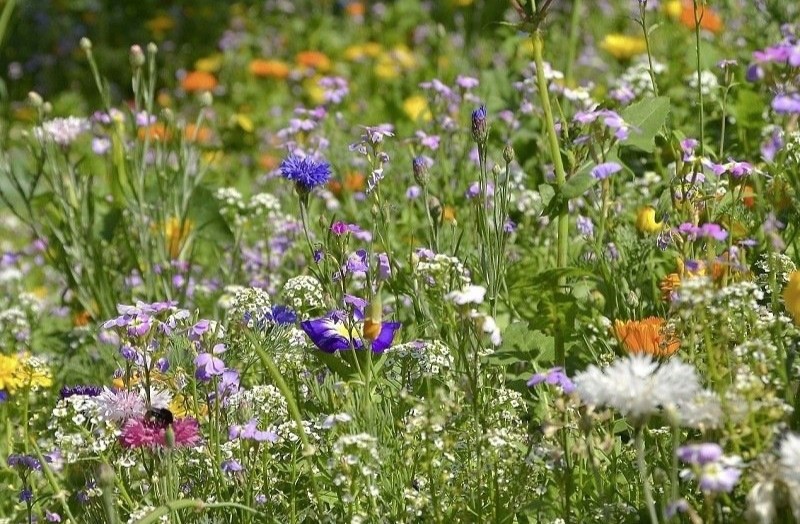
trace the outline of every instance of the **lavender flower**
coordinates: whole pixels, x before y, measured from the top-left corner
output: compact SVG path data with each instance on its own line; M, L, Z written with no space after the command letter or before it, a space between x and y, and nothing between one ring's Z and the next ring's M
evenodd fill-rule
M575 391L575 386L562 367L555 367L545 372L534 374L527 382L527 387L534 387L543 383L559 386L564 394L570 394Z
M622 166L615 162L606 162L608 163L603 163L596 166L591 170L591 176L598 180L603 180L618 172L622 170Z

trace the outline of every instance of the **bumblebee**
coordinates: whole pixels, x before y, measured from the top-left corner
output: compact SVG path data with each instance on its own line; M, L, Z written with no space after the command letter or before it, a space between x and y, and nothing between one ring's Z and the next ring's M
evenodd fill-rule
M152 423L161 428L165 428L172 424L174 420L174 417L171 411L165 408L158 408L150 407L145 414L145 420Z

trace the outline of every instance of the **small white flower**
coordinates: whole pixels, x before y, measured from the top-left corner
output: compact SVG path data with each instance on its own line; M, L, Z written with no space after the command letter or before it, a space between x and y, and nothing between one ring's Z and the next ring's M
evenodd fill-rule
M480 304L483 302L486 292L486 288L475 285L469 285L458 291L453 291L445 295L445 299L460 306L472 303L476 304Z

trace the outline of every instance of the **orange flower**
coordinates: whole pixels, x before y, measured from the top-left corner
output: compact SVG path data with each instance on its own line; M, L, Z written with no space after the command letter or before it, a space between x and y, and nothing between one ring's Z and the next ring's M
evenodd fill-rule
M443 207L442 214L442 221L454 224L456 223L456 212L454 207L447 205Z
M315 69L322 72L328 71L331 67L331 61L324 53L317 51L304 51L296 54L296 61L302 67Z
M84 310L75 314L73 317L73 325L76 327L83 327L88 325L92 318L91 314L87 311Z
M702 0L698 0L697 12L695 12L693 0L683 0L682 9L680 16L680 23L691 29L695 29L696 18L700 19L700 27L715 34L719 34L724 29L724 25L720 16L712 8L701 4Z
M289 74L290 70L288 65L284 62L276 60L254 59L249 63L249 72L254 76L261 78L268 78L285 79Z
M623 322L615 319L614 334L627 352L633 354L646 354L656 357L667 357L673 355L680 347L680 341L671 334L666 327L664 318L650 317L639 321L631 320Z
M186 74L181 83L182 89L187 92L196 92L211 91L215 89L218 83L216 77L211 73L200 71L193 71Z
M209 127L203 126L197 127L193 122L186 125L184 132L184 137L187 142L196 142L200 144L206 144L210 142L213 136L213 132Z
M677 273L670 273L664 277L661 281L659 285L662 295L662 299L667 302L671 302L674 291L680 286L681 282L681 276Z
M755 190L752 185L746 184L742 190L742 197L744 206L751 210L755 205Z
M335 180L331 180L328 185L328 188L334 195L339 196L345 191L351 193L363 191L365 188L366 178L364 174L356 171L352 171L345 174L343 181Z
M139 128L137 134L138 138L143 141L147 139L154 141L162 142L169 141L172 137L171 132L164 123L156 123L149 126Z
M347 14L352 17L359 17L364 16L365 12L365 7L363 3L355 1L357 2L352 2L347 5L346 10Z
M259 158L259 166L263 169L267 171L271 171L275 169L278 165L280 161L277 157L268 153L263 153Z

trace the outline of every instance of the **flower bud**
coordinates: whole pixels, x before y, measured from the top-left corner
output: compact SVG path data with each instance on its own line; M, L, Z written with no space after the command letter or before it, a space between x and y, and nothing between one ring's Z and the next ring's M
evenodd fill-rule
M158 52L158 48L156 44L154 42L150 42L147 46L147 51L150 55L154 55Z
M43 114L49 114L52 112L53 108L52 104L49 102L44 102L42 106L42 110Z
M166 447L170 449L175 448L175 434L171 424L166 427L165 433L165 437Z
M142 67L145 63L146 59L141 47L138 45L132 45L129 51L129 58L131 66L136 69Z
M428 183L430 179L430 175L427 163L424 157L419 157L413 158L412 165L414 178L417 183L424 188Z
M79 42L80 48L86 53L90 53L92 50L92 42L86 37L82 37Z
M205 91L200 93L198 97L199 104L203 107L210 107L213 103L213 95L209 91Z
M503 158L506 164L510 164L515 158L515 152L511 144L506 144L503 150Z
M487 114L485 106L481 105L480 107L472 112L472 135L475 142L479 144L485 144L488 138L488 131Z
M33 107L37 108L42 107L44 102L42 97L38 93L34 91L30 91L28 94L28 103Z
M427 201L427 205L430 212L431 216L436 217L440 217L442 212L442 208L441 203L435 196L431 196Z
M495 164L492 169L492 172L495 177L499 177L500 176L502 172L502 168L497 164Z

